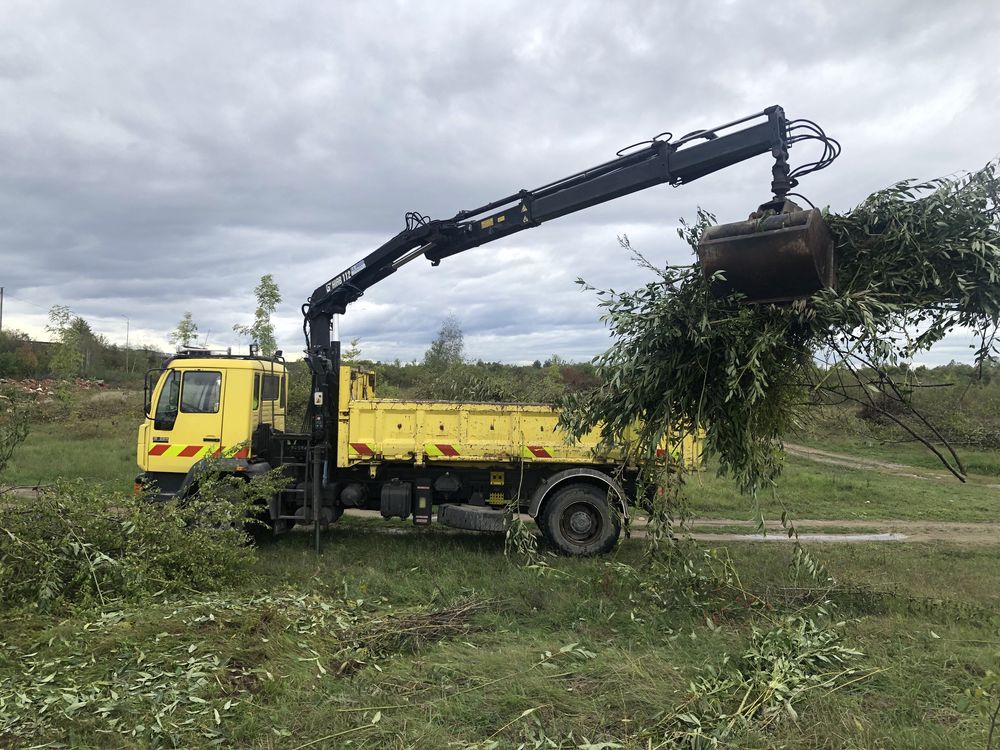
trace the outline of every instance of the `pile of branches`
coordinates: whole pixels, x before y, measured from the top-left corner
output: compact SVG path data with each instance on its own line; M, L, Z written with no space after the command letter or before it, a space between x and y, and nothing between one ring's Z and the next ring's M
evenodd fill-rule
M605 439L622 443L636 422L642 425L638 447L642 456L653 457L668 425L704 426L707 452L718 457L723 472L735 477L742 490L752 494L772 483L782 467L782 436L796 426L806 405L826 399L853 400L876 408L934 451L954 474L964 479L965 468L929 420L912 408L906 363L956 329L972 330L979 343L974 359L980 364L996 354L1000 295L1000 183L995 162L974 174L925 182L903 181L874 194L846 214L825 214L839 261L837 286L791 304L745 305L737 295L717 299L698 266L656 267L633 251L635 259L655 274L655 280L634 291L597 290L614 343L595 363L604 385L588 393L570 397L562 419L569 432L579 436L603 422ZM693 247L715 217L702 210L693 224L683 224L679 234Z
M248 535L259 523L257 518L261 504L288 481L276 471L250 481L206 471L196 496L155 503L142 496L114 492L84 481L59 481L32 497L0 496L0 608L28 607L45 611L60 610L79 605L107 607L168 592L212 590L244 582L257 556Z
M334 680L373 665L378 670L398 653L414 653L427 644L472 631L475 617L490 608L491 602L467 600L440 607L409 607L386 614L391 605L382 599L334 598L318 594L221 592L178 600L149 602L62 621L57 638L50 634L24 643L0 642L8 661L0 671L0 734L9 746L45 745L75 733L95 732L124 738L121 745L151 747L234 746L229 727L252 711L267 683L282 679L283 660L315 666L315 680Z

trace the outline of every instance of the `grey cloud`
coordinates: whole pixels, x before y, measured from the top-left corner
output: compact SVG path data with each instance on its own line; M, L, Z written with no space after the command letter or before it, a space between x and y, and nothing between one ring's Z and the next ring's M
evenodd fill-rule
M0 285L40 307L7 305L5 323L36 327L39 308L66 303L121 340L117 315L160 341L189 308L215 344L238 343L230 328L253 313L252 289L261 273L273 272L285 297L276 325L285 350L301 350L299 306L315 286L348 266L401 229L403 211L415 209L439 218L609 159L618 148L669 128L677 135L779 103L794 117L811 117L844 143L844 155L833 168L805 179L802 192L841 211L895 179L973 169L997 155L995 49L1000 38L998 6L986 0L946 6L931 2L806 2L768 11L752 3L634 2L413 4L385 2L320 4L13 2L0 7ZM625 231L651 260L682 262L689 253L673 234L677 219L704 205L724 219L740 218L766 197L770 164L759 158L682 188L645 191L429 267L418 260L375 288L344 317L343 336L361 336L366 355L418 358L450 309L462 318L472 356L525 362L554 353L587 358L607 344L594 299L572 283L578 275L599 286L624 288L646 279L619 251L615 237ZM807 159L808 147L796 146L792 161Z

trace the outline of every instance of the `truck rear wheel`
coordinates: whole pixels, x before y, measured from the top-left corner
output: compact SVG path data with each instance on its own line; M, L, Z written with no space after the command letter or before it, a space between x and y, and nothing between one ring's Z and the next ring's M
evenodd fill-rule
M564 554L576 556L588 556L606 553L613 548L620 534L620 522L608 504L607 491L593 485L577 483L559 490L546 502L542 514L541 525L544 536L554 544Z

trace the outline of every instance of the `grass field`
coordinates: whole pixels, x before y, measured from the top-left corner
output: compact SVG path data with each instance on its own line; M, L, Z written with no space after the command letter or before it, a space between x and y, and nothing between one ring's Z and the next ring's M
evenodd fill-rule
M792 517L822 519L893 519L959 521L994 521L1000 519L1000 490L981 483L962 483L953 479L938 481L878 473L869 470L827 466L796 457L788 457L776 492L761 494L759 507L767 519L778 518L785 509ZM692 513L698 516L725 518L747 518L753 510L746 496L741 495L733 483L718 476L710 469L690 476L688 484ZM858 451L859 456L868 454L848 444L841 447L844 452Z
M6 484L29 486L47 483L58 477L80 478L122 487L130 486L138 470L136 464L136 433L142 418L141 392L102 391L92 392L82 391L67 403L54 402L40 407L43 417L33 424L26 440L17 450L8 465L2 481Z
M716 600L706 609L681 602L653 602L619 564L641 565L643 541L633 538L602 559L547 559L555 573L543 576L504 557L502 538L347 518L323 535L323 555L313 554L310 534L296 533L261 547L254 570L241 587L178 599L52 614L24 610L0 614L0 696L15 689L33 669L46 670L74 697L88 685L118 686L116 706L106 716L87 707L34 738L38 742L92 748L164 746L210 746L277 748L445 748L658 747L655 729L688 699L691 681L746 649L753 628L801 607L811 581L793 568L790 546L735 543L717 547L720 558L730 557L744 587L772 607L745 611ZM727 748L984 748L988 721L962 703L963 694L1000 666L1000 546L835 544L811 548L838 582L828 592L848 646L864 652L856 663L858 681L835 690L815 688L794 706L799 718L785 717L763 730L752 726ZM997 520L997 489L884 475L790 460L779 495L797 518ZM133 472L134 421L115 418L82 429L61 423L41 425L19 450L6 481L28 485L66 473L129 488ZM724 481L706 471L690 481L693 511L701 517L750 518L753 509ZM192 720L187 729L150 730L173 699ZM457 612L454 619L420 620L429 612ZM780 503L764 501L765 516L777 517ZM0 735L0 747L32 744ZM867 446L843 444L840 449L866 455Z
M819 439L807 436L797 437L796 441L809 446L829 451L853 453L869 458L883 460L921 468L941 471L945 470L938 458L923 445L915 441L903 443L892 443L851 435L833 435ZM987 478L1000 477L1000 451L988 450L958 446L956 449L967 471L971 475Z

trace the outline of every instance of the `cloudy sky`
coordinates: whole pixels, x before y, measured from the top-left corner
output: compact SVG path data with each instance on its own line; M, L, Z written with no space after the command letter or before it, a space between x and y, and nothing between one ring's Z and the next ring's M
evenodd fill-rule
M411 209L439 218L606 161L621 147L669 129L678 135L780 104L791 117L813 118L844 145L834 167L806 178L799 189L814 201L844 211L874 190L905 177L931 177L977 168L1000 154L997 126L1000 115L1000 4L996 0L760 3L754 2L326 2L192 2L2 0L0 9L0 284L6 288L2 324L42 337L50 305L66 304L114 342L124 343L127 318L132 342L166 346L166 335L189 309L212 347L243 344L231 329L253 316L252 290L262 273L273 273L284 297L276 322L281 346L289 353L302 350L300 306L311 291L398 232ZM580 275L597 286L628 288L647 278L617 247L622 233L650 259L683 262L690 255L673 230L701 204L725 220L739 220L769 195L770 159L759 157L681 188L656 187L446 260L437 269L417 260L368 292L341 321L343 338L360 337L364 357L419 359L448 313L461 320L470 357L515 362L558 355L586 360L608 344L594 299L573 283ZM960 337L936 351L937 360L970 357ZM793 166L815 153L805 144L792 149Z

